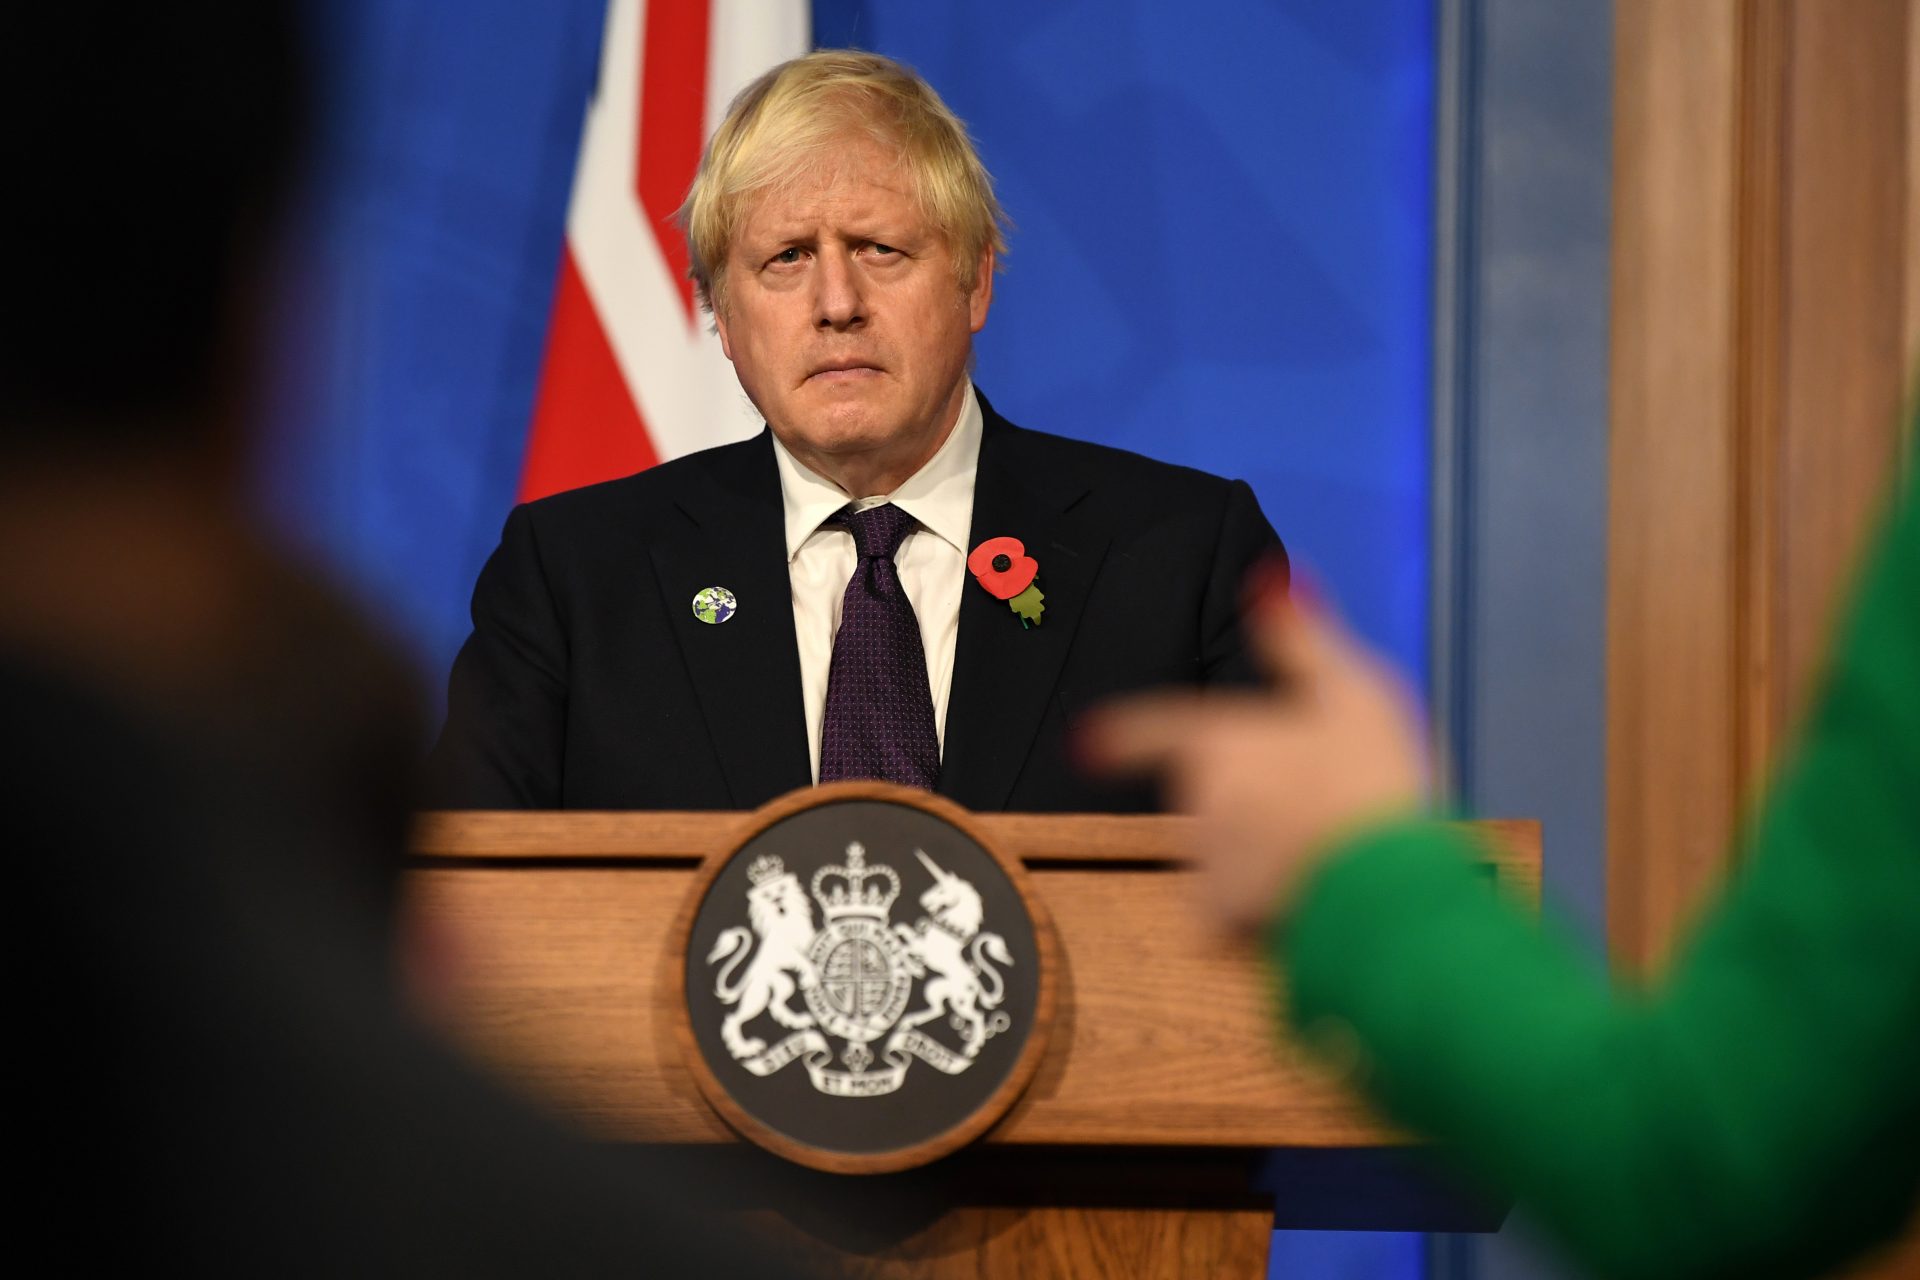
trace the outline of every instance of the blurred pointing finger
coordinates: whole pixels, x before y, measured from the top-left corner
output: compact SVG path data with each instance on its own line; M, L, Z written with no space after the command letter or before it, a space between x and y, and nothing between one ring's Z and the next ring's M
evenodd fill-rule
M1083 766L1101 773L1140 773L1161 768L1191 740L1207 714L1199 699L1191 695L1165 694L1131 698L1101 708L1082 718L1076 729L1076 753Z

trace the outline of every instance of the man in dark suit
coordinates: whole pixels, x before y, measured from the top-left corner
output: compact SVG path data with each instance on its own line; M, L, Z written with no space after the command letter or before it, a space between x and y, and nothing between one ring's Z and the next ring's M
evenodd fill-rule
M435 803L474 808L747 808L814 781L871 776L932 788L975 810L1125 810L1152 807L1151 794L1084 780L1068 759L1068 725L1079 710L1123 690L1251 680L1237 618L1243 577L1281 547L1247 485L1011 425L969 380L972 336L986 323L1003 216L962 125L912 71L877 55L827 50L778 67L740 95L710 144L684 211L696 283L745 391L769 425L759 437L516 509L474 593L474 631L453 667L447 724L433 758Z

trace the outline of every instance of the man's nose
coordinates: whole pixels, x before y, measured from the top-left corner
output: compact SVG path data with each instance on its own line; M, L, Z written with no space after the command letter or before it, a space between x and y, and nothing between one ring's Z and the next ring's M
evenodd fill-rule
M817 328L839 330L855 327L864 322L864 301L859 273L849 253L825 252L818 256L816 271L815 323Z

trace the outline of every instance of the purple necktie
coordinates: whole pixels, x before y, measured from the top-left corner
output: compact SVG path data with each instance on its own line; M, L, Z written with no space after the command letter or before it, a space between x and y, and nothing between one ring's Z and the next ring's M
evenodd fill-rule
M841 621L832 650L824 718L819 780L878 779L931 790L938 778L940 759L925 653L916 615L901 583L893 557L915 522L906 512L890 504L856 512L847 507L829 519L851 530L859 560L845 591Z

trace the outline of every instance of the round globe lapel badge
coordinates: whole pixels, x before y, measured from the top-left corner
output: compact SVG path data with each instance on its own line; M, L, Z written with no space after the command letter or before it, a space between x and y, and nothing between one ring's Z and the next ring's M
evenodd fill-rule
M877 783L843 783L797 792L756 812L728 848L708 858L679 926L676 1012L687 1061L707 1100L741 1135L797 1163L840 1172L889 1172L928 1163L972 1140L997 1122L1029 1082L1044 1052L1052 1012L1054 953L1052 928L1019 863L995 848L964 809L923 792Z

